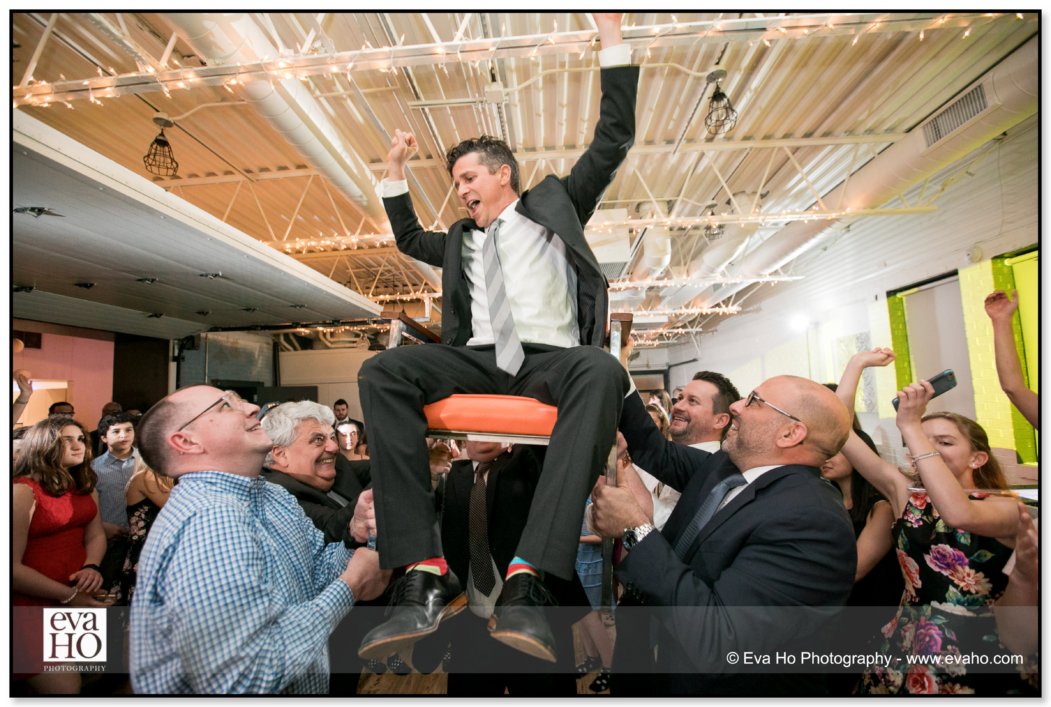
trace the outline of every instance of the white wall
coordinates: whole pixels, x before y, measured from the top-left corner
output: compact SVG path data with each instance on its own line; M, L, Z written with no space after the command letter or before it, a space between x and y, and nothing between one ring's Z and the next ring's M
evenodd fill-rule
M1038 139L1036 118L1026 121L1001 140L981 148L949 170L949 180L934 179L927 192L947 183L936 202L937 212L925 215L873 217L857 222L844 234L829 239L794 263L789 274L804 276L804 280L780 284L754 310L722 320L713 334L702 334L693 342L668 350L671 387L685 383L699 369L723 372L744 394L768 377L779 374L803 375L822 382L837 380L854 341L865 346L891 345L885 292L971 265L978 247L982 260L1038 242ZM892 422L889 402L895 392L893 368L877 370L868 384L877 405L867 411L859 393L859 419L870 432L881 415L880 430L873 436L884 451L901 443ZM804 331L794 330L789 322L800 316L810 323ZM648 350L632 366L645 367ZM755 302L746 300L744 307L750 310ZM673 364L697 358L686 366Z
M281 384L286 386L307 385L316 385L318 389L318 402L331 407L334 401L340 398L347 399L351 418L363 420L358 393L358 373L363 362L378 352L365 349L321 349L304 351L280 352L279 357Z

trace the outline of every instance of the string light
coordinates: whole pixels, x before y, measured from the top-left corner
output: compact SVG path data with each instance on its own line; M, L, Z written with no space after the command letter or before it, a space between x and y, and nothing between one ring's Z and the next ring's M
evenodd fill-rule
M165 71L149 65L137 73L118 74L115 68L109 66L110 75L101 67L96 67L97 78L86 87L80 81L62 80L57 87L40 82L14 87L16 105L40 105L50 93L52 101L72 101L86 98L86 88L99 92L109 90L107 97L136 94L145 91L162 89L168 97L170 88L187 89L194 85L222 86L234 72L243 81L271 81L335 73L333 65L346 66L348 75L353 69L395 72L398 68L433 60L436 55L446 56L453 48L440 42L405 46L401 35L398 46L374 47L367 40L359 51L301 54L240 64L185 68L172 58L171 64L180 68ZM836 16L834 30L831 17L822 17L805 26L784 25L782 20L769 19L767 27L755 26L755 18L711 21L682 22L674 15L670 24L637 26L629 23L625 28L626 41L648 49L657 40L670 36L680 41L689 36L700 36L714 42L729 31L744 41L762 40L765 46L770 46L771 36L797 37L814 36L818 29L853 35L850 46L855 46L864 32L898 31L899 24L882 18L860 27L868 13L858 13L852 16ZM565 50L576 53L580 46L596 40L597 32L560 30L555 32L538 35L476 39L466 44L457 41L456 52L457 60L475 61L482 57L494 58L503 52L516 57L522 46L534 45L528 57L537 63L543 54ZM1004 14L944 14L932 20L939 27L951 19L960 22L995 22ZM908 31L914 31L921 20L916 18L905 23ZM1032 20L1021 13L1014 13L1018 20ZM965 36L970 36L974 27L968 27Z
M638 280L617 280L609 283L609 291L623 291L636 289L702 286L717 284L734 284L801 281L803 276L757 276L753 277L735 276L715 276Z

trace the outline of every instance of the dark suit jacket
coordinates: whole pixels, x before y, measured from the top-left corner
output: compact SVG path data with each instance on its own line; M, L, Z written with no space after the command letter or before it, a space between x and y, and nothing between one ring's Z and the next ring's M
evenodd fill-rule
M339 458L337 454L337 483L332 488L349 501L348 506L343 506L323 492L309 486L286 474L264 467L262 475L266 480L284 487L295 497L301 507L317 528L324 533L326 543L342 541L351 547L359 546L349 534L348 524L353 516L358 494L363 490L359 476L347 469L342 475L339 470Z
M615 572L627 591L617 612L618 634L614 664L614 693L699 695L722 694L823 694L823 677L810 673L778 672L778 667L729 667L724 657L731 651L770 655L820 649L824 644L819 634L828 627L851 590L856 563L856 547L850 519L831 485L821 479L818 469L804 466L783 466L767 471L712 517L681 560L674 551L674 544L716 482L738 471L723 452L712 454L665 441L652 423L638 394L626 398L620 423L634 462L668 485L682 490L682 497L661 533L652 532L629 553ZM657 644L656 660L648 647Z
M583 228L634 141L636 96L639 70L635 65L602 69L600 113L593 140L566 177L548 176L534 188L523 193L515 210L555 233L567 244L567 255L578 274L577 309L581 343L603 346L608 311L607 282L593 253L585 240ZM424 231L413 209L409 194L384 199L384 205L400 250L411 257L442 269L442 342L449 345L464 345L472 335L470 316L470 293L462 261L462 239L464 231L477 228L471 219L454 222L448 233Z

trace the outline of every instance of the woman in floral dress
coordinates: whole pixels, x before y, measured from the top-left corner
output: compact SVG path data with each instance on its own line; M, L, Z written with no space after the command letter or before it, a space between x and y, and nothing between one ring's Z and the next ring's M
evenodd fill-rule
M843 451L855 467L892 503L897 519L893 527L897 555L904 577L905 589L896 616L881 630L885 639L877 653L891 657L890 666L871 665L864 674L860 692L870 694L960 694L1003 695L1027 692L1022 666L994 665L1006 652L999 640L992 607L1009 582L1002 570L1011 555L1019 520L1018 504L1006 496L972 491L1007 489L1003 473L991 453L985 431L975 422L958 414L941 412L923 415L934 388L925 380L900 390L897 424L923 486L921 490L893 464L885 462L853 434ZM894 359L892 354L868 365L885 365ZM847 385L851 397L856 386Z

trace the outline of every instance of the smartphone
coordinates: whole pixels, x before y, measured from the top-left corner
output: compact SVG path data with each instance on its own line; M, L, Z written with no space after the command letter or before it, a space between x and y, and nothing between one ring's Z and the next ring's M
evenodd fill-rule
M932 397L936 397L954 388L957 384L956 376L952 369L947 369L928 379L934 390L934 393ZM891 402L896 411L899 405L899 398L895 397Z

